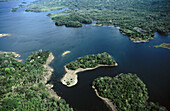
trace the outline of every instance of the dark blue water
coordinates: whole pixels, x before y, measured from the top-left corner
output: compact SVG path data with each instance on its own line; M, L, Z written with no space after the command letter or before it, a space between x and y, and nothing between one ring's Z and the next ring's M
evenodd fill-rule
M170 104L170 86L169 88L170 80L170 50L161 48L155 48L152 46L160 44L164 42L170 42L170 35L166 36L160 35L156 32L154 39L147 43L134 43L129 40L127 36L122 35L117 28L109 26L102 26L86 25L81 28L67 28L64 26L57 27L50 19L50 18L46 16L49 12L38 13L26 12L22 10L18 10L17 12L10 12L11 8L15 7L21 3L20 1L15 2L0 2L0 33L9 33L14 36L8 37L0 38L0 51L12 51L17 52L21 54L21 59L25 60L31 53L36 51L40 49L46 50L50 50L54 54L55 58L51 65L55 70L52 78L50 82L54 83L54 90L68 102L74 109L84 111L99 111L108 110L106 106L95 94L91 86L92 81L96 78L100 76L114 76L120 73L136 73L144 82L146 84L149 91L150 100L157 102L165 106L170 109L169 102ZM63 66L67 63L74 60L79 57L89 54L95 54L103 52L107 52L111 54L118 63L120 65L117 67L104 67L91 71L87 71L79 74L79 81L77 85L71 88L67 88L60 83L60 79L65 73ZM67 50L71 51L71 53L63 57L60 55Z

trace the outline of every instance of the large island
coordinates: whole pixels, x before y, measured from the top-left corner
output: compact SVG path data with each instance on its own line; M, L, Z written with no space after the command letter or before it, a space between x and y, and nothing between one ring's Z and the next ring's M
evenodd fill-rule
M50 84L47 84L47 82L51 77L53 70L49 65L54 58L53 54L49 51L43 51L41 50L34 53L26 59L26 63L24 64L20 62L19 63L15 57L19 57L19 54L12 52L0 52L0 105L0 110L3 111L14 111L12 110L21 111L41 111L39 110L46 111L51 111L55 110L60 111L73 111L65 101L65 100L60 98L51 88L54 86Z
M79 57L76 61L71 62L64 66L66 73L64 76L61 80L61 82L65 85L69 87L76 85L78 81L78 77L77 73L89 70L92 70L102 66L116 66L118 65L115 60L113 60L111 56L107 53L105 52L100 54L94 55L88 55L83 57Z
M113 77L102 77L96 78L93 82L93 87L95 91L97 96L103 100L111 109L113 111L154 111L167 111L167 109L165 107L161 106L157 103L151 102L149 102L148 90L147 90L146 86L140 78L135 74L127 73L129 74L120 74L112 78Z

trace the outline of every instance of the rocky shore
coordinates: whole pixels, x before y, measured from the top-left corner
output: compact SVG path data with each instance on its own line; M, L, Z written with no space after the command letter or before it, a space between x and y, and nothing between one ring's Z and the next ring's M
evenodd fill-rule
M56 94L56 92L52 89L53 87L53 85L51 84L47 84L47 83L50 79L54 70L53 68L48 65L54 60L54 57L52 53L50 53L48 59L47 57L46 65L45 63L44 67L46 70L46 72L44 72L44 77L42 81L45 85L46 83L46 91L48 91L52 97L54 97L58 99L62 98L60 97Z
M94 89L94 90L97 96L105 102L109 108L113 111L117 111L116 106L117 105L114 105L110 99L101 97L98 93L97 88L96 90L94 86L91 87Z
M116 66L119 64L115 63L114 65L104 65L100 64L97 66L93 68L84 68L86 69L80 68L76 70L70 70L65 66L64 66L66 73L62 79L61 80L62 84L67 85L65 86L71 87L77 84L78 80L78 76L77 73L89 70L93 70L100 67L105 66Z

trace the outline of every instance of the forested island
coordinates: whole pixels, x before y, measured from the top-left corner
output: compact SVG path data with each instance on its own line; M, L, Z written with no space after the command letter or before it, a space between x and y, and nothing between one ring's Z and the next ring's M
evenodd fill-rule
M63 12L57 13L49 13L48 16L51 16L56 25L61 26L59 25L64 25L68 27L82 27L84 23L85 24L88 24L92 22L92 20L96 20L97 21L96 25L112 25L116 27L120 27L120 32L126 35L134 42L147 42L154 37L156 31L157 32L161 34L167 35L170 30L170 1L168 0L127 0L73 0L40 0L32 3L26 6L26 11L39 12L46 11L63 9L64 8L69 8Z
M92 86L95 90L97 95L102 99L110 106L112 110L125 111L167 111L167 109L165 107L161 106L157 103L151 102L148 101L149 97L148 95L148 91L145 84L143 82L136 74L130 74L132 73L124 74L123 73L111 78L113 77L102 77L96 78L93 82L93 86ZM108 103L112 102L111 103L111 104Z
M118 65L114 59L112 59L112 57L107 53L105 52L100 54L94 55L88 55L83 57L79 57L76 61L73 61L69 63L64 66L65 67L65 71L67 72L61 80L61 81L63 84L68 86L69 87L73 86L78 83L77 77L77 73L89 70L92 70L102 66L116 66Z
M49 65L50 63L54 58L54 57L50 51L41 51L41 50L34 53L26 59L26 63L24 64L20 62L17 61L15 57L19 57L19 54L12 52L0 52L0 105L0 111L10 111L14 110L19 111L41 111L39 110L46 111L73 111L73 109L69 107L65 100L60 98L51 88L54 85L46 84L47 82L50 78L52 74L53 70Z
M158 47L170 49L170 43L162 43L162 44L154 46L156 48L160 48Z

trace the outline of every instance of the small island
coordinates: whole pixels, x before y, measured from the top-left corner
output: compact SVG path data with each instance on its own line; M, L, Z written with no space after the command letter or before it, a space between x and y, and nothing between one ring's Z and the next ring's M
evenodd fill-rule
M0 38L8 36L13 36L10 34L0 34Z
M162 43L162 44L154 46L156 48L160 48L158 47L170 49L170 43Z
M123 73L111 78L113 77L101 77L97 78L93 81L92 88L94 88L95 91L97 96L103 100L111 109L113 111L161 111L167 111L167 109L165 107L161 106L157 103L151 102L148 101L149 97L148 95L148 91L145 84L143 82L136 74L130 74L132 73L124 74Z
M66 51L62 53L62 56L64 56L72 52L70 51Z
M89 70L92 70L102 66L116 66L118 65L115 60L113 60L111 56L107 53L105 52L100 54L94 55L88 55L83 57L79 57L76 61L73 61L69 63L64 66L66 73L64 76L61 80L61 82L65 85L69 87L71 87L77 84L78 80L78 78L77 80L78 76L77 73Z
M53 89L50 89L54 86L50 84L47 84L47 82L51 77L53 70L49 65L54 58L53 54L49 51L45 51L39 50L27 58L25 64L22 63L17 61L15 57L20 57L20 55L14 52L0 52L0 105L0 109L3 111L12 111L14 110L21 111L25 110L30 111L36 110L37 111L43 110L44 111L51 111L55 110L60 111L73 111L73 109L69 107L65 100L60 97L55 93Z

